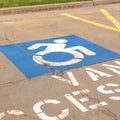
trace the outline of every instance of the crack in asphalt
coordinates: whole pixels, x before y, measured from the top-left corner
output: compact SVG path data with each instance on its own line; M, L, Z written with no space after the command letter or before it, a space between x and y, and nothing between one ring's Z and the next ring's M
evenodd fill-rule
M120 120L120 118L114 113L106 107L101 105L100 104L99 108L104 108L99 110L101 111L101 112L108 115L109 116L113 118L113 120ZM57 76L63 77L65 75L64 71L58 71L53 68L50 64L42 63L40 60L41 63L51 71L50 74L55 75L59 75ZM100 102L100 100L98 98L92 97L87 93L82 93L79 95L81 95L88 98L90 101L90 102L94 102L93 101L99 104ZM24 81L25 80L27 79L20 79L22 80L13 81L6 83L0 84L0 86L6 85L9 84L16 84ZM26 54L32 57L34 56L28 52L18 44L13 44L19 48L17 49L19 49ZM5 35L5 40L9 42L10 43L12 42L8 39L10 38ZM77 87L73 86L73 89L77 90L81 90L80 87Z
M81 92L81 94L79 94L79 98L81 96L89 99L91 103L92 102L94 101L99 104L98 108L103 108L103 110L101 109L99 110L105 114L107 114L109 116L113 118L113 120L120 120L120 118L114 113L106 107L98 103L102 102L98 99L100 98L91 97L88 93ZM56 75L60 77L62 77L66 74L64 73L66 72L62 71L57 72L59 71L55 72L51 75ZM77 86L73 86L73 89L76 91L82 91L82 90L79 86L75 87ZM70 83L69 85L71 86ZM65 78L65 77L64 76L64 78Z

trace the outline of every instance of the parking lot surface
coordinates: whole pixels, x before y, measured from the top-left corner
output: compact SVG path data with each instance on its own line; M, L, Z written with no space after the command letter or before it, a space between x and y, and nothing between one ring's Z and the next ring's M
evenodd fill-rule
M0 119L5 120L55 120L120 120L120 53L120 40L119 42L120 34L120 4L112 4L110 5L102 5L91 7L74 8L37 12L33 12L20 14L2 15L0 17L0 75L1 73L0 82Z

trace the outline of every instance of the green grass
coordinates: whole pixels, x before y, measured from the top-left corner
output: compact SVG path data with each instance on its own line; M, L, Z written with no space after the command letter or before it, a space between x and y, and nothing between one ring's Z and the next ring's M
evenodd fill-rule
M89 0L0 0L0 8L12 7L23 6L36 5L47 4L60 3L73 2L87 1Z

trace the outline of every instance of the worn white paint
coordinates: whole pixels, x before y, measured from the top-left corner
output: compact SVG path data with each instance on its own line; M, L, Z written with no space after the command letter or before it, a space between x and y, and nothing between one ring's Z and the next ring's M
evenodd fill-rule
M69 80L62 77L56 75L52 75L52 77L56 79L66 83L72 85L71 81L69 81Z
M119 87L119 84L109 83L108 83L104 85L100 85L97 89L97 91L98 91L103 94L109 94L120 93L120 89L108 90L107 86L108 87L111 87L109 88L114 87ZM120 96L113 96L109 97L110 99L115 100L120 100Z
M108 83L104 85L100 85L97 89L98 91L104 94L111 94L116 93L112 90L106 90L107 88L105 87L118 87L120 85L112 83ZM119 91L119 89L116 90Z
M54 75L51 76L56 79L69 84L75 86L79 86L79 84L77 80L72 72L67 72L67 74L69 78L69 79L64 78L60 76Z
M97 109L99 107L103 106L108 105L105 101L98 103L93 104L88 106L88 107L83 106L80 102L84 103L85 102L89 101L90 100L88 96L83 97L79 99L79 101L76 100L72 95L68 94L67 94L64 96L76 106L74 107L76 107L83 112L86 112L90 110L87 108L93 109ZM84 93L84 94L89 92L89 90L87 89L83 89L85 90L80 90L72 92L72 94L76 96Z
M89 98L87 97L82 98L80 100L81 102L85 102L89 100Z
M73 59L68 61L62 62L54 62L48 61L43 59L42 56L33 56L33 59L36 63L41 64L47 64L51 66L65 66L75 64L81 61L81 59Z
M45 120L59 120L59 118L55 117L57 116L53 117L50 117L43 112L38 114L37 114L40 119Z
M109 67L113 68L120 69L120 66L113 65L107 64L102 64L102 66ZM119 61L115 61L116 64L120 65L120 62Z
M84 90L80 90L72 92L72 94L76 96L80 94L81 92L81 94L84 93L82 94L90 92L88 89L82 89Z
M118 74L120 74L120 66L111 65L107 64L102 64L102 66L104 66L108 69ZM117 61L115 62L119 64L119 62ZM119 70L118 71L118 69L119 69Z
M87 97L80 98L79 101L77 100L71 95L73 95L76 96L80 94L82 94L90 92L88 89L82 89L84 90L80 90L72 92L72 94L65 94L64 96L76 107L81 111L84 112L90 111L89 110L88 108L92 109L90 110L97 109L99 107L105 106L108 105L105 101L98 103L93 104L86 107L79 102L84 102L82 103L89 101L89 98ZM41 107L45 104L60 104L61 102L57 100L52 99L48 99L48 100L41 101L37 103L33 106L33 109L40 119L45 120L61 120L65 118L69 115L69 109L65 109L61 110L61 114L51 117L44 113L44 112ZM120 86L119 84L111 83L105 83L107 84L98 86L97 91L98 91L103 94L107 94L112 95L108 98L110 99L119 101L120 99L120 95L116 96L118 95L115 93L120 93L120 89L118 88L116 89L116 87L119 87ZM93 81L95 81L99 80L99 77L111 77L112 75L103 72L92 68L85 68L87 73L91 77ZM72 72L67 72L69 79L66 79L62 77L56 75L52 75L52 77L61 81L69 84L75 86L79 86L79 84L77 80ZM107 64L102 64L102 66L104 66L108 69L109 69L114 72L118 74L120 74L120 71L117 69L120 69L120 66L111 65ZM20 110L8 110L5 112L9 115L14 115L18 116L20 115L24 115L24 112ZM4 118L7 115L3 112L1 113L0 114L0 119ZM120 65L120 63L119 61L115 61L116 64ZM112 87L114 87L115 89L108 89ZM115 96L112 94L116 94Z
M17 116L25 114L23 113L25 112L18 110L8 110L7 113L11 115L17 115Z
M114 91L119 93L120 91L120 89L114 89L116 90Z
M120 65L120 61L115 61L116 64Z
M108 105L104 100L103 102L97 103L89 106L90 109L98 109L96 108L104 106Z
M66 109L62 110L61 114L56 116L51 117L44 113L41 108L44 104L60 104L61 102L57 100L52 99L48 99L48 100L41 101L35 104L33 107L34 112L37 114L40 119L45 120L58 120L63 119L68 116L69 112L69 109Z
M20 110L7 110L7 114L10 115L16 115L17 116L24 115L24 112ZM0 119L1 119L6 116L4 112L0 113Z
M77 80L73 74L72 72L67 72L67 74L69 78L70 79L73 86L79 86L79 84Z
M87 112L89 110L84 106L71 95L69 94L65 94L65 96L69 101L75 105L75 107L77 107L80 111L85 112Z
M104 94L111 94L115 92L111 90L105 90L106 85L105 87L105 85L101 85L97 88L97 92L98 91Z
M59 115L57 116L61 119L63 119L69 115L69 109L65 109L61 111L63 112Z
M106 68L118 74L120 74L120 71L117 70L113 68L107 67Z
M96 55L96 53L88 49L83 46L75 46L67 48L66 45L67 47L67 42L69 42L65 39L57 39L52 42L54 43L38 43L33 45L29 47L28 46L28 50L35 50L43 46L46 47L45 50L37 52L33 57L33 59L36 63L41 64L48 64L52 66L65 66L75 64L81 61L82 61L83 57L84 59L84 54L90 56ZM46 54L52 53L56 53L54 52L62 52L67 53L72 55L74 57L71 60L58 62L54 62L47 60L43 59L43 57L42 56Z
M76 96L80 94L84 94L89 92L89 90L87 89L82 89L84 90L80 90L72 92L72 94ZM82 98L78 99L82 102L85 102L89 100L89 98L87 97Z
M109 74L95 69L91 68L86 68L85 67L86 71L90 77L93 81L98 81L100 77L109 77L113 76ZM95 73L96 73L96 74L95 75Z
M109 97L110 99L115 100L120 100L120 96L113 96Z
M3 112L1 113L0 114L0 118L1 120L4 116L5 118L5 113Z

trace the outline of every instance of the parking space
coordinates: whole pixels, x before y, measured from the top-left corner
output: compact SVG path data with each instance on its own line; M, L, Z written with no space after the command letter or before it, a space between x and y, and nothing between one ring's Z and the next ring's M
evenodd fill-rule
M119 82L120 76L120 44L119 40L120 36L120 19L119 10L120 4L112 4L109 5L90 7L68 9L29 13L8 15L0 16L0 52L0 71L1 75L0 82L0 119L5 120L13 119L20 120L63 120L76 120L80 119L85 120L119 120L120 118L120 80Z

